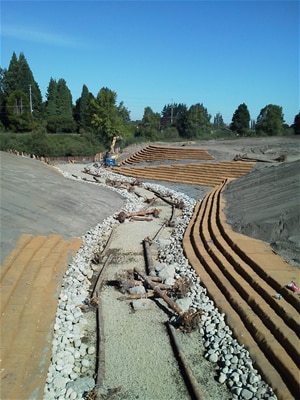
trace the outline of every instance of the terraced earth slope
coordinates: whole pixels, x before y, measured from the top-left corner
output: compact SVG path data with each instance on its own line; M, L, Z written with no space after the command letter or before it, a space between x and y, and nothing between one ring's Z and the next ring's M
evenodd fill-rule
M220 311L225 313L227 321L239 342L245 345L255 363L256 367L264 378L272 387L279 399L296 399L300 391L299 379L300 357L299 345L300 327L299 318L300 298L286 287L286 283L299 278L299 270L291 266L278 256L264 243L232 231L223 212L225 205L222 193L226 181L211 192L202 202L197 204L193 217L185 234L183 243L185 254Z
M36 236L29 234L22 234L19 239L15 248L4 260L1 266L1 274L0 278L1 294L1 399L34 399L42 398L46 378L51 355L51 345L58 298L60 293L62 280L71 259L79 249L82 243L81 238L73 238L69 241L65 240L60 235Z
M134 167L136 166L112 168L114 172L127 176L152 180L166 181L173 182L206 186L214 186L219 184L226 178L236 178L248 173L256 163L233 162L226 161L222 162L193 164L182 164L158 166Z
M114 167L113 171L122 175L151 180L156 180L180 183L193 184L204 186L214 186L220 184L224 178L235 178L247 174L256 163L250 162L246 163L237 161L237 162L226 161L220 162L208 162L214 159L205 149L197 148L161 146L149 145L142 149L131 155L121 162L119 167ZM157 165L157 163L167 162L173 160L177 164L171 164ZM139 167L135 165L140 163L151 163L151 165L146 165ZM190 163L190 159L197 162Z
M150 162L170 160L181 160L185 159L202 160L211 160L214 158L206 150L199 148L176 147L151 145L149 145L131 155L120 163L123 165L130 165L142 162Z

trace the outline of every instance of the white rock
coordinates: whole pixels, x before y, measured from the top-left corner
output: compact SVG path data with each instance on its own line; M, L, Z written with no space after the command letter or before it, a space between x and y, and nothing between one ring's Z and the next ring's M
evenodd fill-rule
M221 373L218 380L221 384L225 382L227 378L226 374L222 373Z
M137 286L135 286L130 288L129 291L130 294L145 294L146 292L145 287L141 285Z
M95 354L96 350L95 346L90 346L89 348L88 346L88 351L87 351L89 355Z
M211 353L208 359L211 363L212 362L216 363L218 360L218 355L216 353L212 353L212 355Z
M87 368L88 366L89 368L90 364L89 360L85 359L83 359L82 362L82 366Z

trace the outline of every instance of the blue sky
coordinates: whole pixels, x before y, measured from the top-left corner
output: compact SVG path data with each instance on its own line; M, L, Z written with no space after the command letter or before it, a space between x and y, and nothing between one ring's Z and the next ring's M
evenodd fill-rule
M64 78L72 94L73 102L80 97L83 84L96 96L101 87L107 87L117 93L117 102L123 101L133 120L142 118L145 107L151 107L154 112L161 112L164 106L173 102L188 105L202 103L213 117L220 111L225 122L230 123L234 112L241 103L246 103L252 119L256 119L261 109L270 103L282 106L286 123L292 124L299 108L299 1L214 1L175 1L54 1L9 1L1 0L1 68L8 68L13 51L18 55L23 52L44 97L51 77L56 80Z

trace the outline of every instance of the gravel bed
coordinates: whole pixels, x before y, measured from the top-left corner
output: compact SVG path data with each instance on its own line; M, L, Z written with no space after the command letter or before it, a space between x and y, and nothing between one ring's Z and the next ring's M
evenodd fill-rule
M82 399L85 393L95 388L96 347L87 343L82 339L88 335L93 335L89 330L89 321L87 315L82 310L85 300L89 295L89 290L93 273L91 263L95 250L104 246L109 235L113 228L120 223L112 215L103 222L87 231L83 238L83 245L71 262L65 275L59 299L54 329L54 335L52 343L52 357L48 372L43 399L47 400ZM225 322L225 315L220 313L208 296L206 290L201 284L200 279L189 264L183 253L182 240L185 230L191 218L196 201L182 192L176 192L159 184L143 183L144 188L150 188L158 192L163 196L172 192L174 199L183 200L185 205L181 217L176 219L176 225L170 238L163 241L158 239L160 266L171 267L173 274L173 279L184 277L190 278L192 282L191 290L186 298L178 300L180 307L186 310L190 309L194 311L202 310L199 332L205 351L204 357L215 366L217 373L216 381L230 391L232 399L266 399L273 400L277 398L270 386L265 383L258 372L254 367L248 351L233 338L232 332ZM121 211L136 211L144 207L142 199L124 190L111 188L126 197L126 207ZM113 179L116 175L109 171L101 169L101 176ZM71 173L61 170L64 175L71 179L76 179ZM100 171L96 166L87 166L96 173ZM130 177L123 180L134 181Z

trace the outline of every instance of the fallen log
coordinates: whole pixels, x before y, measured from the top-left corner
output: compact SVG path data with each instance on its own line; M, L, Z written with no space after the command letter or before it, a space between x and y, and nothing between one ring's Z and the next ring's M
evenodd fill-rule
M161 209L150 209L148 210L142 210L135 212L129 212L127 213L123 211L120 212L116 218L117 219L121 222L121 223L125 221L126 218L130 218L140 216L148 216L152 214L156 219L161 211Z
M130 217L130 221L152 221L153 219L153 218L146 216L132 216L134 217Z
M143 241L144 252L146 264L146 268L148 275L152 276L156 276L156 274L154 265L151 253L150 246L150 242L149 238L145 238Z
M184 207L184 202L182 201L177 202L170 200L165 197L164 197L158 192L153 189L149 188L148 189L148 190L153 192L156 196L168 204L172 206L173 204L176 208L183 209Z
M110 254L104 264L99 274L95 284L94 289L92 293L92 298L97 297L99 297L100 293L100 290L103 283L104 277L105 272L107 268L113 257L113 256L114 255Z
M171 216L168 222L168 226L170 227L174 227L175 225L175 205L172 205L172 211Z
M112 230L109 237L108 241L107 241L105 246L102 252L101 251L101 255L103 258L106 254L109 248L113 238L115 231L113 228Z
M182 309L166 294L159 288L157 284L153 282L143 273L136 268L134 268L134 270L145 282L155 293L165 301L172 310L176 313L181 316L184 313Z
M187 380L187 385L189 390L190 388L193 393L193 398L197 400L203 400L204 398L203 394L189 364L187 359L184 353L181 345L177 337L175 328L169 323L167 323L168 330L173 344L176 351L176 354L183 369Z
M105 363L104 332L104 322L102 310L101 297L99 293L97 297L98 298L97 319L98 331L98 335L97 362L97 371L96 386L98 387L102 387L104 383L105 375Z

